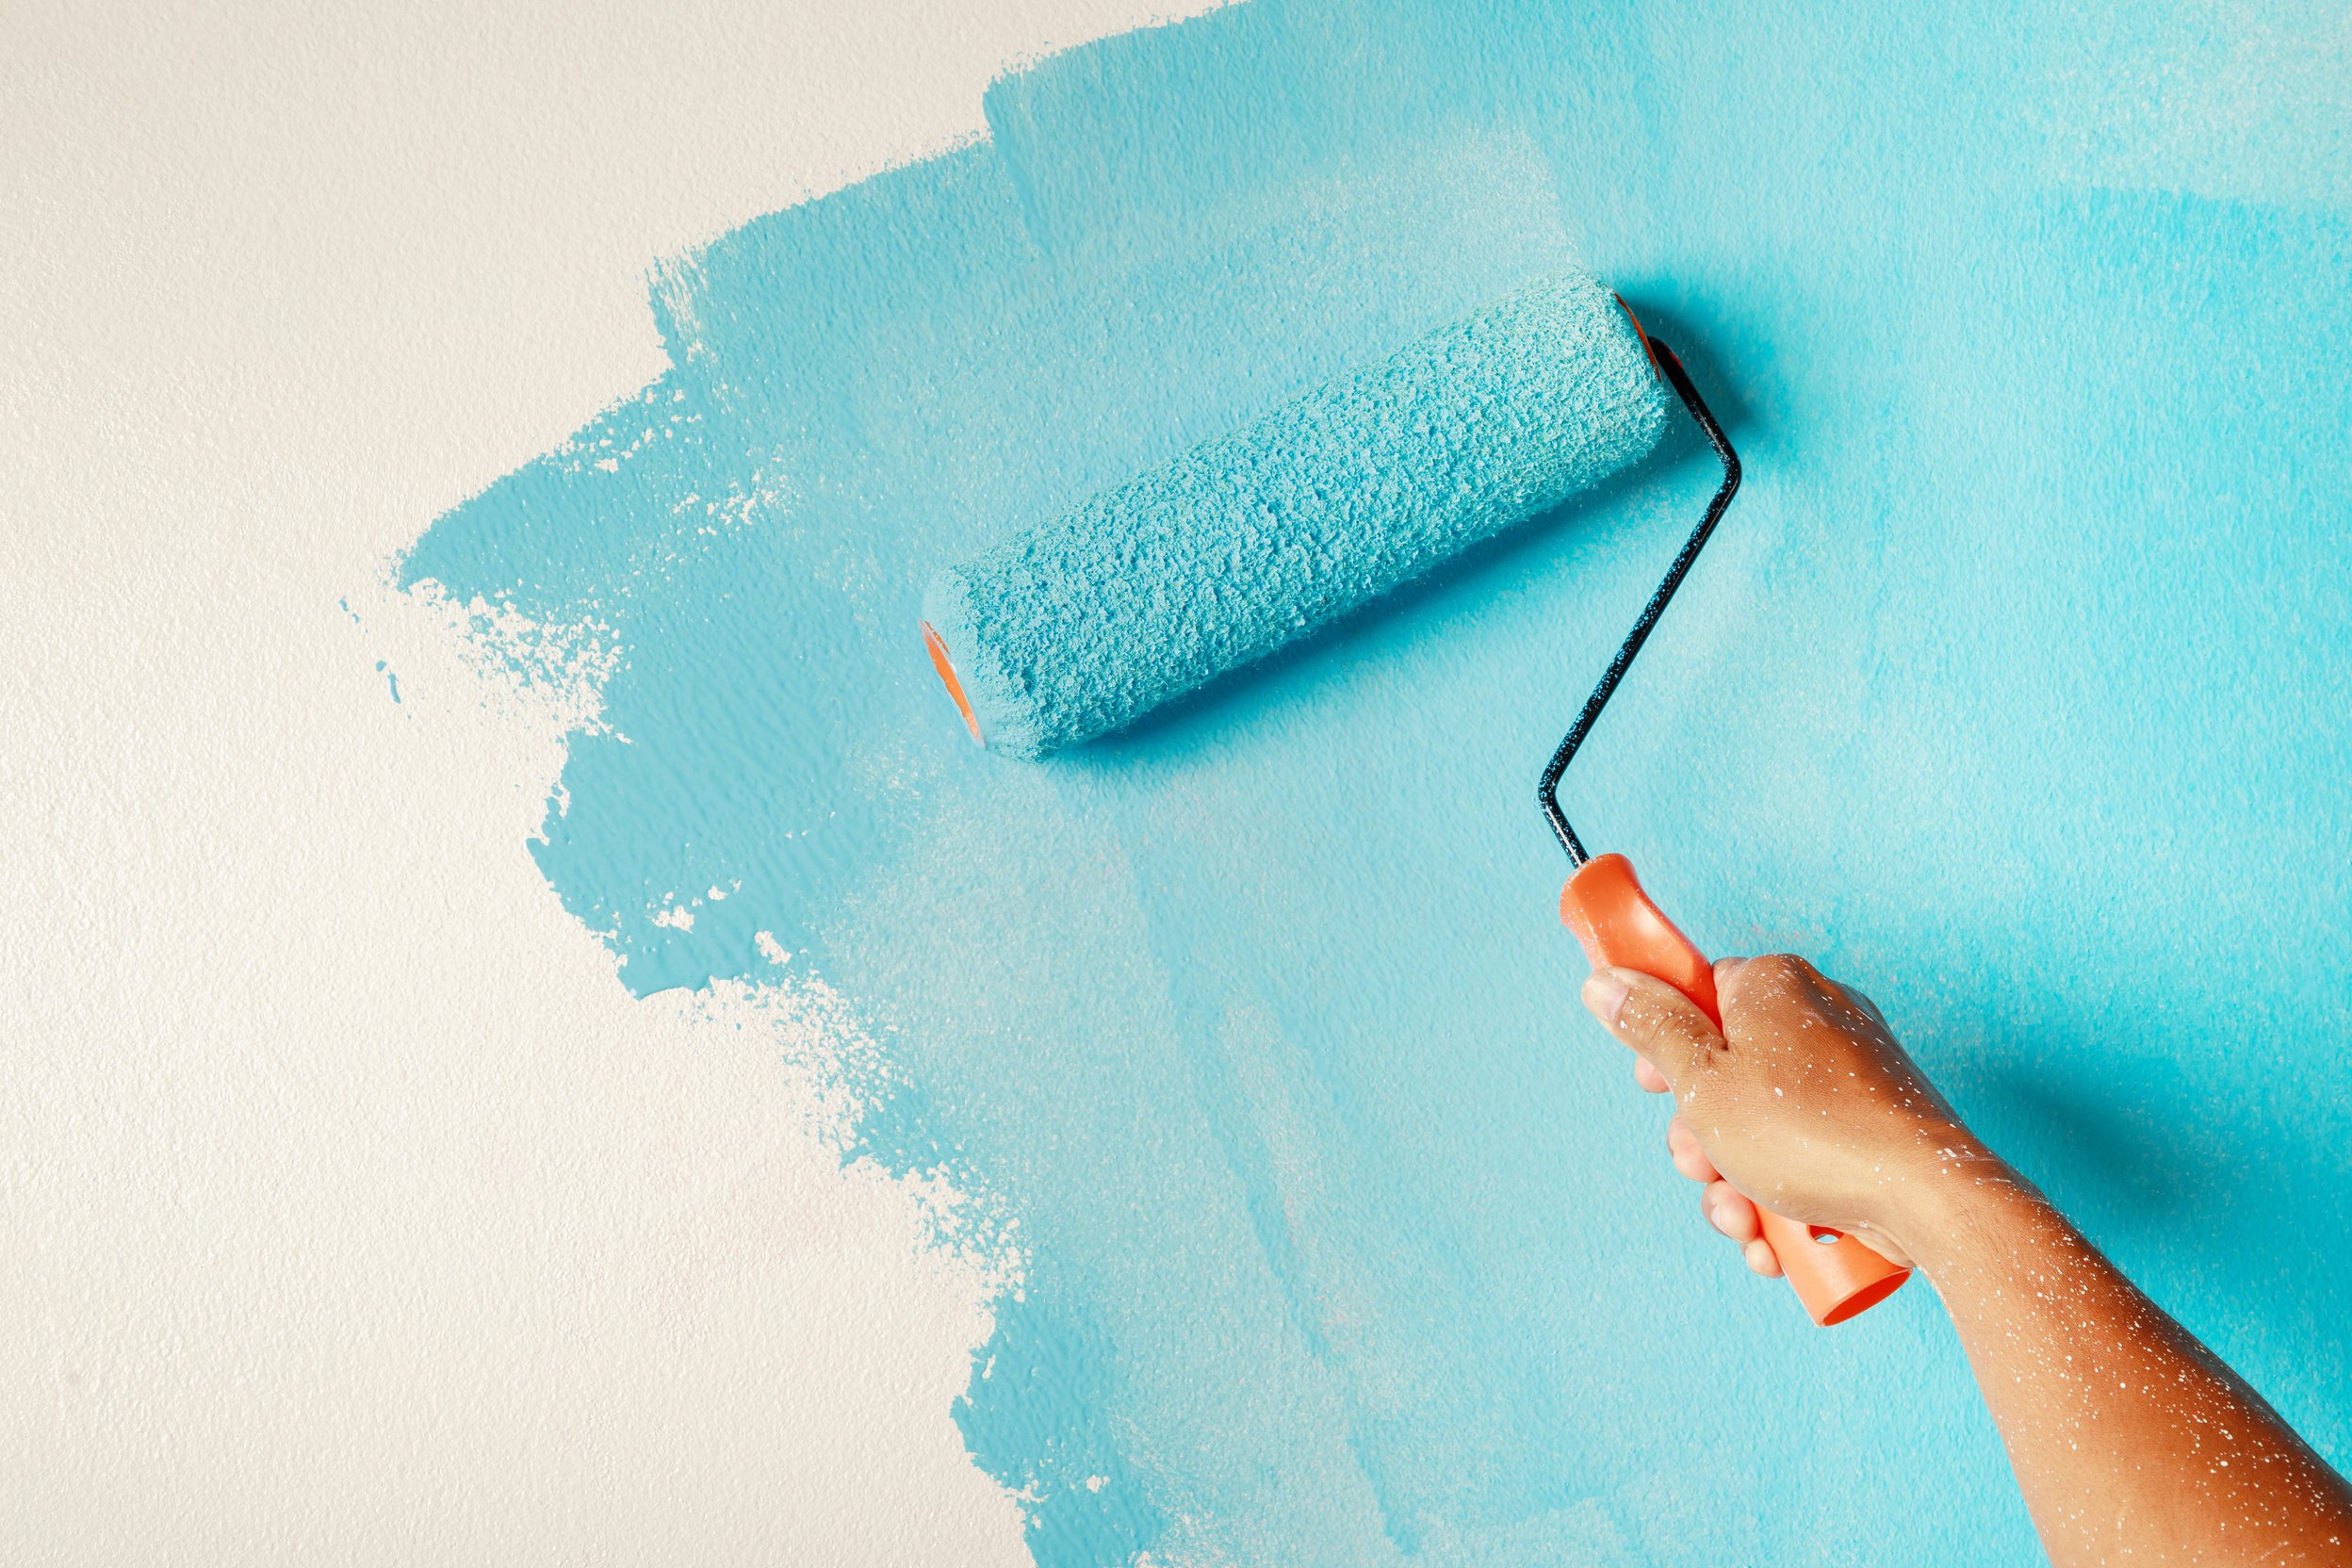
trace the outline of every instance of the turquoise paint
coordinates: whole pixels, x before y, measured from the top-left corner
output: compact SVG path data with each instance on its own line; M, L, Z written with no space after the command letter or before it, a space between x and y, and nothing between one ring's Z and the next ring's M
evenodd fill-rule
M896 1168L951 1168L1013 1216L1030 1267L957 1416L980 1463L1028 1496L1040 1561L1906 1563L2030 1560L2031 1533L1949 1330L1926 1290L1822 1334L1707 1238L1659 1152L1659 1115L1574 1004L1581 966L1551 910L1562 867L1530 803L1534 773L1711 483L1687 429L1629 477L1227 691L1038 767L972 750L910 631L931 573L1560 265L1590 265L1680 349L1740 442L1748 486L1566 790L1591 839L1629 852L1691 932L1722 951L1795 946L1869 988L1972 1118L2340 1463L2352 1462L2352 1265L2320 1241L2351 1222L2352 1069L2340 1053L2352 884L2340 845L2352 799L2352 582L2344 564L2352 232L2342 104L2314 99L2282 157L2211 113L2138 149L2168 83L2246 71L2226 15L2105 33L1934 6L1887 21L1778 5L1571 16L1555 8L1259 3L1059 56L990 90L990 139L751 223L656 275L671 372L428 531L401 570L556 625L594 621L623 651L533 854L640 990L766 973L761 930L857 1002L890 1059L862 1148ZM673 890L741 884L683 931L652 923Z
M923 599L923 622L948 655L978 736L991 750L1032 760L1113 731L1315 633L1467 552L1614 477L1653 451L1665 427L1668 399L1631 320L1608 290L1581 271L1557 272L1092 498L1064 516L1015 534L934 578Z

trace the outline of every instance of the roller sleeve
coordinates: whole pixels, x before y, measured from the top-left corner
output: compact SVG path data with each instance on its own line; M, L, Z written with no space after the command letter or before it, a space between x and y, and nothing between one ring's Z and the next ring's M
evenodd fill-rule
M1123 727L1162 705L1265 657L1642 460L1661 437L1668 405L1640 335L1612 295L1587 274L1547 277L1369 366L1334 380L939 573L924 595L921 615L934 663L967 722L989 750L1033 759Z

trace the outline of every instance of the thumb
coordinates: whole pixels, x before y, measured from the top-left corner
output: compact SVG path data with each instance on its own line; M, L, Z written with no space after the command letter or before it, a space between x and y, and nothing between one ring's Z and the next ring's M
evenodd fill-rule
M1724 1044L1723 1036L1697 1004L1667 983L1629 969L1613 967L1595 970L1584 984L1581 994L1586 1005L1620 1040L1658 1069L1681 1100L1687 1092L1689 1076Z

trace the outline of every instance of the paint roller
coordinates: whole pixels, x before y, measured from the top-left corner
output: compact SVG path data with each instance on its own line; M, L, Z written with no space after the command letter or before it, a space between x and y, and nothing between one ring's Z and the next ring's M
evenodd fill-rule
M1541 777L1539 803L1573 866L1560 912L1593 964L1634 968L1674 984L1721 1023L1711 966L1648 897L1623 855L1589 856L1556 798L1561 776L1729 503L1739 482L1738 458L1677 359L1592 277L1572 271L1542 279L1372 365L1338 378L939 574L923 596L922 631L933 664L974 741L1010 756L1033 760L1108 733L1329 625L1465 550L1596 485L1648 456L1664 433L1673 394L1704 432L1724 466L1722 485ZM1908 1274L1848 1235L1764 1215L1765 1233L1814 1322L1843 1322L1893 1292Z

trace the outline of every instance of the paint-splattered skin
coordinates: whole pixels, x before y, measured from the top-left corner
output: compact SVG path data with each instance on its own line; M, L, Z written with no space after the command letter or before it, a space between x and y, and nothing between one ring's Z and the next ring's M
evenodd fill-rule
M1828 1334L1706 1245L1574 1001L1581 964L1549 912L1563 866L1527 799L1534 773L1712 482L1687 437L1603 495L1213 699L1040 770L974 753L910 629L936 569L1563 263L1593 269L1681 350L1747 460L1743 495L1579 765L1570 808L1712 949L1801 948L1873 993L1972 1120L2339 1462L2352 1452L2352 1264L2308 1242L2352 1220L2331 1149L2352 1133L2337 956L2352 944L2344 858L2352 604L2342 564L2352 188L2240 146L2188 193L2093 184L2150 176L2110 142L2115 103L2179 49L1950 10L1871 19L1769 6L1577 20L1555 8L1253 5L1054 58L991 91L992 139L755 222L660 272L654 302L676 368L644 395L433 526L402 570L559 626L593 617L621 646L597 733L578 738L538 860L640 990L772 972L759 932L857 1002L892 1058L864 1147L893 1167L952 1165L1017 1217L1029 1270L960 1417L980 1463L1030 1496L1039 1560L1560 1561L1934 1562L2031 1560L2034 1538L1947 1324L1916 1290ZM742 885L683 927L655 923L673 890Z

